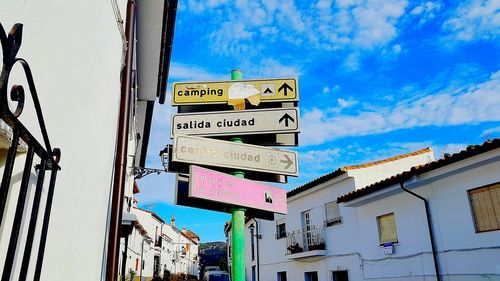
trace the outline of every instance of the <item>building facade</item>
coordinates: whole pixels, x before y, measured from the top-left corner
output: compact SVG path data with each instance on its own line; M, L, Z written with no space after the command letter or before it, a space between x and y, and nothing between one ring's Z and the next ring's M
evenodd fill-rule
M344 254L355 252L355 246L349 242L357 232L355 212L349 209L341 211L336 201L337 197L362 187L368 183L374 183L383 179L388 175L392 175L408 170L413 166L428 163L434 159L431 149L427 148L412 153L401 155L380 161L353 166L347 166L334 171L287 193L288 212L286 216L275 214L275 221L257 220L247 220L246 267L247 280L329 280L327 269L335 264L334 268L345 265L351 267L356 263L355 257ZM230 238L230 228L226 228L226 232ZM338 255L344 255L340 258L332 259ZM255 252L252 251L252 239L254 247ZM254 235L249 235L252 230ZM252 255L256 257L252 261Z
M337 199L346 209L356 209L358 227L360 235L358 250L360 263L363 265L361 275L353 275L353 281L360 277L364 279L419 280L435 280L438 274L441 280L500 280L500 270L497 263L500 258L500 172L500 138L480 145L472 146L461 152L428 164L413 168L409 171L342 196Z
M127 247L125 268L126 276L130 276L131 272L135 276L134 280L147 281L151 280L155 277L164 278L171 275L185 275L198 276L199 272L199 255L198 251L200 240L196 234L189 230L183 229L179 230L175 225L175 220L174 216L168 224L160 217L156 213L133 206L130 212L136 216L133 229L127 240L122 239L120 251L123 255L125 248L125 243L127 243ZM120 264L121 266L124 258L121 255Z
M0 227L0 272L5 280L16 280L24 273L31 280L39 269L39 280L115 280L118 276L118 260L122 212L132 204L123 197L133 191L135 170L144 168L154 105L164 101L172 40L176 1L127 1L123 0L70 2L50 0L43 2L8 1L1 2L0 19L2 30L2 60L5 66L7 47L20 47L16 57L25 59L30 67L50 143L61 151L58 173L49 217L42 213L37 217L33 250L30 255L22 254L26 248L31 210L34 204L37 171L34 167L42 162L36 155L30 168L30 176L25 203L19 193L23 168L28 152L20 147L16 154L12 178ZM17 84L24 86L24 109L18 118L45 148L44 138L33 100L33 95L28 86L27 77L19 61L12 69L8 78L9 92L12 85ZM11 129L6 128L0 154L0 170L4 174L7 154L12 138ZM49 223L42 253L43 261L40 268L35 269L41 244L40 239L45 219ZM45 210L49 190L46 184L42 190L40 210ZM14 216L19 208L23 217L17 233ZM6 258L11 244L19 245L12 260ZM27 255L29 259L29 270L21 271L21 264ZM16 235L19 243L11 242ZM2 183L0 193L6 191Z
M498 229L500 231L500 173L500 139L478 146L471 146L465 151L432 162L431 151L420 151L373 163L343 168L315 180L288 193L289 213L285 216L276 217L274 221L259 220L260 235L257 265L246 253L247 280L290 280L295 281L336 280L436 280L439 274L439 280L495 280L500 278L497 261L500 257ZM399 170L381 180L376 175L372 184L367 179L371 171L383 170L383 165L399 166ZM405 158L408 165L402 166L397 162ZM256 276L252 276L254 266L258 268ZM356 186L358 181L368 186ZM363 173L361 180L357 180L357 175ZM248 220L247 227L253 223Z

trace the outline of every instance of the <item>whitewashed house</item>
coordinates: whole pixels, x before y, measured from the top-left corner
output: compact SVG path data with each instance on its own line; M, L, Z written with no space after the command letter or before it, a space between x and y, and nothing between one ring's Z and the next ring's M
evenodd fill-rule
M288 192L288 215L275 215L275 221L247 219L246 266L246 280L304 280L308 281L321 280L331 280L331 269L353 267L358 264L356 254L356 243L351 239L358 234L355 210L339 208L336 202L337 197L388 177L407 170L414 166L431 162L434 158L430 147L421 150L379 161L341 168ZM225 228L230 242L230 226Z
M276 217L273 222L258 219L259 233L250 235L251 227L247 233L247 240L254 239L258 245L255 250L256 259L252 260L251 243L247 243L246 264L247 280L309 281L322 280L342 281L355 280L500 280L500 172L500 138L480 145L470 146L465 150L432 162L431 150L427 149L372 163L342 168L315 180L288 193L289 213L285 216ZM387 164L401 169L381 181L377 176L371 184L367 180L371 171L383 169ZM358 188L356 176L351 177L355 173L365 172L360 182L369 186ZM397 162L402 160L411 166L401 166ZM247 228L256 222L247 219Z
M436 275L442 280L464 281L485 280L500 280L500 138L480 145L473 145L458 154L447 155L442 159L413 168L409 171L346 194L337 198L342 210L352 209L356 211L357 236L353 237L356 242L356 256L357 266L351 267L342 265L341 269L347 271L350 280L437 280ZM335 267L327 269L335 271Z
M0 173L11 180L0 186L0 205L6 212L0 212L0 272L3 280L93 280L115 281L119 274L118 265L122 223L129 226L135 217L124 214L132 203L123 196L132 197L135 171L144 168L154 107L165 100L166 88L177 0L45 1L27 1L5 0L0 5L0 33L3 69L1 87L2 95L10 101L1 100L2 120L21 122L33 136L27 145L17 149L11 144L16 131L3 125L3 142L0 146ZM45 174L45 184L36 189L38 179L41 172L34 167L42 163L42 158L51 161ZM30 89L30 82L34 82L41 110L37 112L33 93ZM9 146L14 153L15 162L11 178L8 156ZM10 68L17 57L25 59L32 71L26 74L19 60ZM26 162L30 153L29 146L36 143L34 139L38 142L32 163ZM28 182L25 188L21 186L24 163L27 163ZM21 116L15 116L16 101L25 99ZM58 175L53 190L48 183L56 170ZM38 210L38 216L32 220L33 210ZM52 148L60 149L60 162L58 155ZM12 110L5 109L9 101ZM45 130L39 114L43 115Z
M135 215L137 220L134 224L134 229L128 238L127 258L126 265L126 274L129 275L130 270L134 271L137 280L150 280L155 276L164 277L165 275L182 274L197 276L199 267L199 255L198 251L200 239L194 232L185 229L179 230L175 225L175 219L173 216L170 224L167 223L154 212L146 210L133 206L130 212ZM121 244L121 252L124 253L125 243ZM120 260L120 265L122 264L122 260Z

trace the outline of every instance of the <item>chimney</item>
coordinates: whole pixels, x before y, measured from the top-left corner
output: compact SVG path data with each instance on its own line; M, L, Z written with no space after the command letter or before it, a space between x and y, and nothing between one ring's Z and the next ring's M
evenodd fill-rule
M172 216L170 222L171 220L171 225L174 226L175 226L175 220L176 222L175 216Z

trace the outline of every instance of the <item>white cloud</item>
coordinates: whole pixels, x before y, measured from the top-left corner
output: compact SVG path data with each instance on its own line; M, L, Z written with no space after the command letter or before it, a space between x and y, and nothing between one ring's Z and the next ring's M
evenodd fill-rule
M483 39L486 40L495 39L499 38L500 20L500 2L497 0L487 0L485 1L468 1L461 4L457 9L452 17L443 24L443 29L448 32L449 32L452 40L467 41L471 41Z
M333 162L337 162L337 160L341 155L341 150L338 148L328 148L330 149L318 150L312 150L304 152L300 152L299 159L301 167L307 167L308 172L316 170L322 170L326 168L331 168Z
M345 60L343 66L346 70L353 71L359 70L360 66L360 54L356 53L350 53Z
M348 99L338 98L337 101L339 105L340 108L342 109L351 107L358 103L358 101L351 98L352 99Z
M496 127L490 128L483 131L481 135L481 137L485 137L489 138L494 136L495 135L500 135L500 126L498 126Z
M226 80L230 78L229 74L224 74L212 73L202 68L194 66L183 64L176 63L172 63L171 67L170 65L169 79L175 81L209 81Z
M331 93L335 93L339 92L341 87L338 85L333 85L330 89L330 86L324 86L322 90L322 93L325 94Z
M300 160L305 163L311 164L317 162L331 162L336 158L340 156L340 149L336 148L332 149L318 150L313 150L305 152L300 154Z
M352 9L353 17L354 17L357 28L356 32L353 37L353 43L359 46L367 48L374 46L382 45L393 39L397 34L396 24L398 19L402 16L407 5L407 1L393 1L382 0L378 1L369 1L365 2L365 5L360 5Z
M500 91L500 71L492 74L488 81L475 85L453 90L448 89L437 94L430 95L413 100L405 100L400 102L393 107L379 108L375 111L365 111L355 115L330 114L315 108L305 113L302 118L301 144L306 145L319 144L339 138L349 136L359 136L386 132L403 129L424 126L444 126L475 123L500 120L500 99L497 95Z
M399 54L402 50L402 48L400 44L396 44L392 46L392 50L394 54Z
M182 0L179 4L179 8L182 10L188 9L190 11L194 13L201 13L213 8L216 8L227 3L229 1L227 0L187 0L185 4Z
M421 25L425 24L425 23L434 18L435 18L437 12L438 12L442 9L443 5L441 2L436 2L426 1L417 6L413 8L410 12L411 15L416 16L420 18L419 23Z
M321 0L304 8L303 2L296 5L296 1L256 0L258 1L240 0L232 2L219 0L206 2L189 0L187 6L189 10L198 13L210 14L217 18L208 36L211 41L210 47L216 54L238 56L242 55L251 56L260 53L267 48L271 48L277 42L310 50L336 50L340 49L351 50L362 49L367 50L386 45L398 35L397 23L403 15L408 4L406 0L387 0L343 1Z
M210 34L210 38L212 50L217 54L225 55L229 54L235 57L241 57L256 54L258 49L259 49L257 44L255 44L254 37L256 32L249 28L242 22L232 22L226 21L216 30Z
M300 76L301 70L299 66L285 65L278 61L274 59L269 58L261 59L258 63L252 62L248 62L244 69L249 69L249 74L253 77L283 77Z
M469 144L459 143L448 143L450 144L442 145L437 145L433 146L435 154L436 159L440 159L440 158L444 157L444 154L454 154L466 149Z

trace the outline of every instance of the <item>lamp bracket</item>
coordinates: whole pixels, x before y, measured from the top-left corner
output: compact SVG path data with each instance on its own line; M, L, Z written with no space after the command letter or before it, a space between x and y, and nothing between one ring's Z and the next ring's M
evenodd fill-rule
M148 175L156 173L158 175L163 172L165 172L165 170L161 169L157 169L142 167L134 167L134 179L140 179Z

